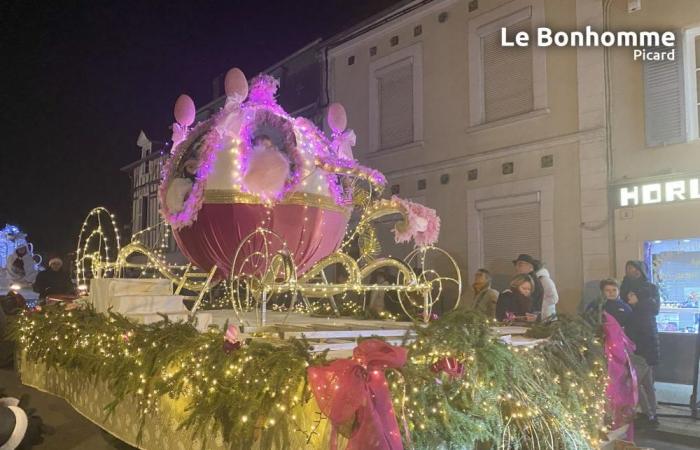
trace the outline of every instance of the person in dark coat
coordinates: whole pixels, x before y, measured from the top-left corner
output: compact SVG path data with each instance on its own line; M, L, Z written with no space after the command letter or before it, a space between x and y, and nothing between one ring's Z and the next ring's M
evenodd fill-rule
M529 275L523 274L519 274L514 277L510 284L510 289L505 290L499 295L496 306L496 320L503 321L506 317L509 312L516 316L526 316L529 318L535 310L533 300L531 296L533 291L534 281Z
M50 295L70 295L75 293L75 288L69 274L62 269L63 263L60 258L52 258L49 262L49 269L39 273L33 285L33 290L39 294L39 298L43 300Z
M631 308L632 312L625 328L626 333L636 346L634 362L637 370L640 393L640 403L642 410L652 425L658 425L658 419L656 413L656 400L654 384L654 371L660 360L660 351L656 318L660 308L660 298L658 288L648 280L646 265L641 261L630 260L626 263L624 280L621 286L621 297Z
M533 303L532 310L539 312L541 309L544 296L544 288L536 272L542 268L540 261L527 254L520 254L513 262L517 274L528 275L532 281L532 289L531 298Z

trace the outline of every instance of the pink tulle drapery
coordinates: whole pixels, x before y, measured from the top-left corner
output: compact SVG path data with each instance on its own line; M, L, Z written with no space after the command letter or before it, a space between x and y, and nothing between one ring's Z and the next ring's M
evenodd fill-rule
M627 439L633 439L633 421L638 400L637 376L629 355L634 353L635 345L626 335L620 325L614 317L606 312L603 312L604 319L605 353L608 365L608 373L609 381L605 391L608 401L608 408L612 415L612 428L615 429L628 424Z
M200 269L210 270L214 265L218 266L217 278L226 278L230 276L234 255L241 242L251 233L261 226L280 236L286 243L289 250L293 255L298 274L302 274L314 264L337 249L345 233L348 217L340 211L329 210L316 207L285 204L277 204L269 208L259 204L203 204L196 221L190 226L177 230L173 230L174 236L183 254ZM256 239L244 245L242 257L261 249L263 245L262 239ZM276 239L270 239L270 254L282 249Z

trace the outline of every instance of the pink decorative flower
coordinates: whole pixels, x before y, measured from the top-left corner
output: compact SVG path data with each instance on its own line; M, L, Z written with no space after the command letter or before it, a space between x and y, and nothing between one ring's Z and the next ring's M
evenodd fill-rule
M516 316L514 313L510 312L506 312L504 322L513 322L516 320Z
M432 245L437 242L439 236L440 226L440 219L437 215L435 210L416 203L393 196L392 200L399 203L406 213L406 223L397 225L394 229L395 241L398 243L409 242L412 238L417 246L427 246Z
M462 363L454 357L443 357L431 366L431 371L437 374L444 373L449 376L450 379L456 379L460 378L464 375L465 369L464 364Z
M229 325L224 336L223 348L226 353L230 353L231 351L238 350L242 346L242 342L240 340L240 331L236 325Z

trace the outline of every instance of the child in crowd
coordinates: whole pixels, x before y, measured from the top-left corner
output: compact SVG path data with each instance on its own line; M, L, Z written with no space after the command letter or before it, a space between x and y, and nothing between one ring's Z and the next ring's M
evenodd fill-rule
M631 307L620 298L619 284L615 279L610 278L600 281L600 288L603 298L602 307L601 309L609 314L616 319L620 326L625 327L632 313Z

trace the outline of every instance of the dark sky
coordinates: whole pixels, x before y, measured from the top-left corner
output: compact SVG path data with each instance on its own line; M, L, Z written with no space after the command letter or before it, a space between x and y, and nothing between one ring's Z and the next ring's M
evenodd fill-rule
M8 221L24 229L40 254L73 251L82 219L93 206L103 205L114 211L121 223L130 219L129 177L118 169L140 157L135 141L141 128L153 140L169 139L168 127L172 122L172 107L179 93L189 93L199 106L211 101L211 80L235 65L251 76L319 37L327 37L391 5L397 0L227 1L60 1L0 0L0 228Z

